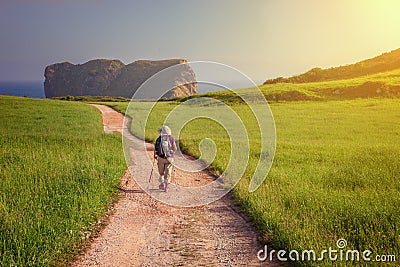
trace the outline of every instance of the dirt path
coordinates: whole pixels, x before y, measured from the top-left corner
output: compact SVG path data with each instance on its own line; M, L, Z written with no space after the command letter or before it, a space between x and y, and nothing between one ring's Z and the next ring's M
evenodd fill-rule
M211 204L194 208L181 208L169 206L156 200L140 189L127 170L121 178L122 197L114 207L114 211L105 227L93 241L89 247L71 266L280 266L275 262L260 262L257 258L257 253L262 247L258 242L254 229L237 210L233 205L232 199L228 196ZM104 129L107 132L122 132L122 126L123 116L110 108L102 105L93 105L102 112ZM205 172L199 173L189 173L177 172L175 182L185 184L198 185L214 179ZM171 191L167 193L175 194L179 193Z

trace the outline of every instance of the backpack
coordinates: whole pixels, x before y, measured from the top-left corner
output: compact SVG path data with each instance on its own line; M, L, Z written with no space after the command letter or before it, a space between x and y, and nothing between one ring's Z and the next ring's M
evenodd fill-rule
M170 136L166 134L161 134L157 139L155 145L156 155L162 158L166 158L170 157L174 154L173 147L171 143Z

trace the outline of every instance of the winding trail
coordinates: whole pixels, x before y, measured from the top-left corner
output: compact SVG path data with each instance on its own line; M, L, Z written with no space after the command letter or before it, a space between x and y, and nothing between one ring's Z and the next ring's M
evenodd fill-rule
M229 194L223 198L208 205L192 208L182 208L170 206L156 200L144 192L130 176L129 170L120 179L122 194L119 200L115 205L106 225L82 254L78 256L71 266L279 266L278 262L260 262L257 258L257 252L263 247L257 240L254 228L238 210ZM102 105L92 105L101 111L103 121L104 131L108 133L121 132L127 129L123 125L124 116L110 108ZM203 184L215 179L206 172L188 173L177 171L174 183L194 186ZM170 191L166 194L179 194L179 192ZM152 145L148 143L148 150L152 150Z

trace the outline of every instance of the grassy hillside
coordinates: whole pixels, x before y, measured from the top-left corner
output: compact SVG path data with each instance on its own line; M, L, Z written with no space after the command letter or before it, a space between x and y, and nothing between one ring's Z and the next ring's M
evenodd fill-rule
M1 149L0 160L0 266L45 266L64 265L66 260L75 253L80 244L85 241L90 231L107 209L114 198L119 184L118 179L126 167L120 147L121 137L114 135L107 135L103 133L101 117L98 111L84 103L32 99L0 96L0 145Z
M372 75L367 75L355 78L320 82L298 83L299 84L289 83L265 84L258 87L269 102L292 101L302 101L306 100L311 101L344 100L363 98L400 98L400 68L392 71L382 72ZM241 103L241 99L231 91L217 91L181 99L182 102L188 99L202 96L214 98L230 104ZM238 92L251 95L257 89L251 88L236 89Z
M302 83L315 82L328 81L342 79L347 79L352 78L384 72L394 70L400 68L400 49L392 51L373 58L361 61L357 63L343 66L330 68L328 69L314 68L307 72L303 74L287 78L280 77L275 79L268 80L263 84L288 83Z
M251 153L247 171L233 192L240 204L253 219L268 242L279 248L303 250L312 249L319 251L333 247L338 238L345 238L348 243L347 249L372 250L375 254L393 254L400 255L399 230L397 223L400 219L400 182L398 178L400 171L400 122L399 100L394 99L366 99L362 100L314 102L296 102L274 103L271 107L275 118L277 131L277 147L276 156L271 170L264 184L254 193L248 193L248 184L258 158L259 136L256 123L245 105L234 101L227 101L243 120L250 135ZM198 144L202 138L209 137L216 143L219 152L213 164L214 168L223 170L229 157L230 143L225 131L221 130L221 126L206 119L189 121L178 140L188 153L199 156ZM146 139L153 140L158 136L156 131L165 117L178 103L165 103L158 103L149 119L146 130ZM137 131L144 122L139 103L136 112L129 114L136 121L131 130ZM125 111L127 103L114 103L114 108ZM223 92L219 97L229 99ZM141 103L143 107L151 103ZM207 109L215 107L203 107Z
M272 101L287 100L337 100L363 98L379 97L382 98L395 98L400 97L400 69L386 72L382 72L372 75L367 75L350 79L345 79L323 82L314 82L297 84L287 83L282 83L271 85L266 84L260 87L267 99Z

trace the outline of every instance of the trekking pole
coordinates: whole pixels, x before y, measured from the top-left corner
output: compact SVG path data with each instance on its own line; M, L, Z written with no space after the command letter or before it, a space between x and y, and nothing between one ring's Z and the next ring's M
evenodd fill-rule
M180 190L179 189L179 186L177 185L176 176L176 169L174 165L174 180L176 187L176 191Z
M152 166L152 168L149 179L149 183L150 183L154 169L154 166L156 158L154 158Z
M176 184L176 168L174 167L173 166L174 170L173 168L174 172L174 181Z

